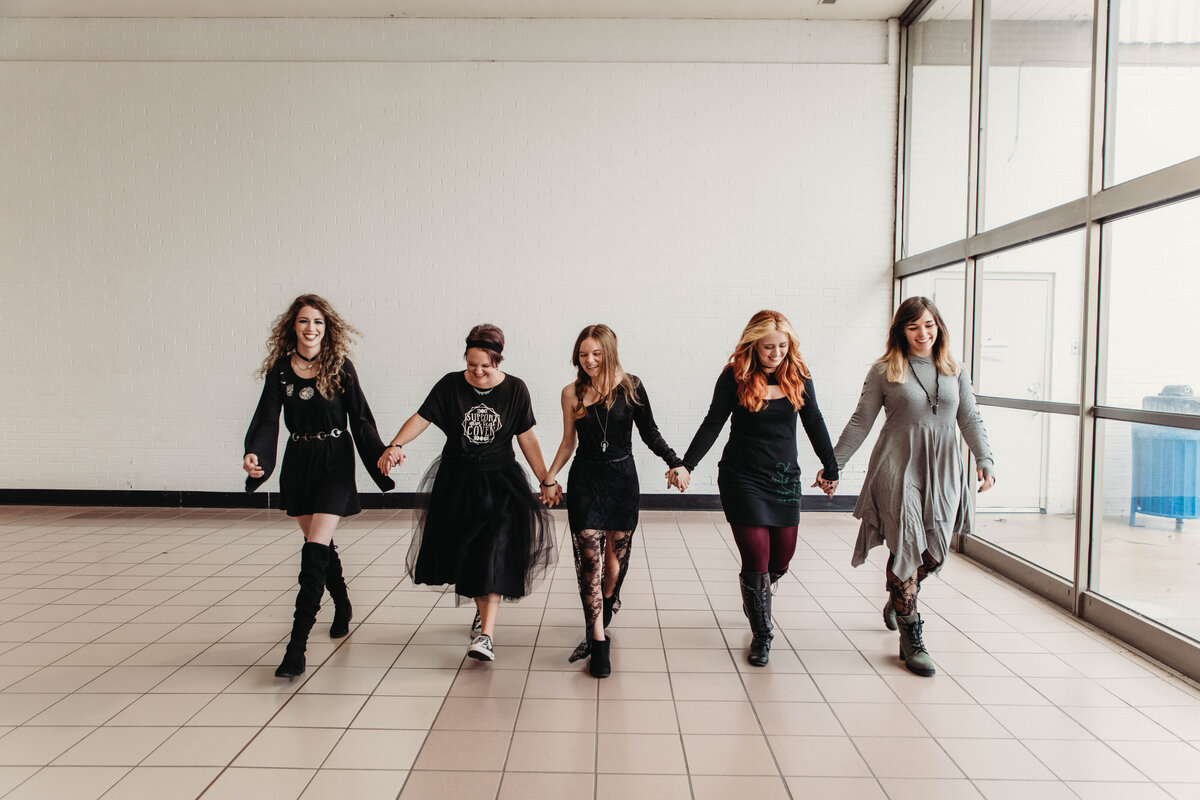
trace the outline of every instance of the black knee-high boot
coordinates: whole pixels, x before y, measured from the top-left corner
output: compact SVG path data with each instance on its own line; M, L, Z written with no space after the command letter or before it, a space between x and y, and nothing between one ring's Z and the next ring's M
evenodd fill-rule
M743 608L749 622L753 637L747 657L750 665L763 666L768 664L770 647L773 637L773 625L771 619L771 586L770 577L767 573L743 572L739 576L743 600Z
M325 584L335 607L334 615L329 634L331 638L340 638L346 636L349 631L349 624L352 618L352 606L349 599L341 562L337 552L337 546L331 541L329 547L329 558Z
M291 636L282 662L275 672L276 677L296 678L305 671L305 654L307 639L318 611L325 584L330 550L328 546L313 542L305 542L301 552L301 566L298 578L299 587L297 595Z

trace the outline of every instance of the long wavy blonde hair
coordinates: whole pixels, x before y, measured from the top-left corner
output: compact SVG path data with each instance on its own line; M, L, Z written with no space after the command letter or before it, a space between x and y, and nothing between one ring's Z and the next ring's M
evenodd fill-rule
M927 297L917 296L904 300L896 311L889 330L885 353L876 362L885 366L887 381L895 383L907 382L909 368L906 326L916 321L928 310L937 326L938 333L934 343L931 356L938 373L944 375L958 375L961 369L951 350L948 331L943 319L934 304Z
M598 344L602 354L602 362L600 370L601 383L608 388L604 393L597 392L600 396L598 402L603 402L610 410L616 401L616 392L619 387L624 392L627 402L633 405L639 405L635 385L630 377L622 368L619 361L616 334L605 324L594 324L584 328L577 337L570 362L577 368L577 377L575 383L576 404L574 408L574 418L579 419L585 417L587 412L584 402L584 397L589 386L595 388L591 378L582 367L579 356L580 349L584 341L590 338Z
M265 376L280 359L288 357L297 350L296 320L303 307L310 307L321 313L325 321L325 331L318 357L318 369L315 377L317 390L327 399L331 399L334 394L341 391L342 368L349 355L349 346L361 333L342 319L325 299L313 294L305 294L296 298L285 312L275 319L267 343L268 353L257 373L258 378Z
M776 370L778 384L795 410L799 410L804 404L802 379L811 377L809 370L801 358L798 339L788 319L778 311L763 310L753 315L743 331L737 346L728 361L736 381L739 403L751 411L758 411L767 406L768 382L767 375L757 355L756 344L765 336L778 332L786 334L788 341L788 349L785 359Z

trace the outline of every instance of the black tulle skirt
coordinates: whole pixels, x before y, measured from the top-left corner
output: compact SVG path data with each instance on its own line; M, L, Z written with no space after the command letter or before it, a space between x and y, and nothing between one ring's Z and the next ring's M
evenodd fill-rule
M631 454L622 458L607 460L586 460L576 456L568 475L567 509L570 528L576 532L584 530L633 531L638 525L640 492L636 468Z
M539 502L523 469L513 459L500 462L474 462L437 458L423 476L416 497L417 518L406 564L415 584L438 586L453 584L457 595L468 599L494 593L512 601L529 594L556 561L554 524L550 513Z

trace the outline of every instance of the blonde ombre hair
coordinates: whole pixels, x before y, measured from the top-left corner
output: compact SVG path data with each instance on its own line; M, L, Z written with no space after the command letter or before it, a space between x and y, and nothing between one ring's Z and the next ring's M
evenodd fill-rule
M627 402L632 405L640 405L633 381L620 365L616 334L605 324L593 324L584 328L577 337L570 362L577 368L577 377L575 383L576 404L573 412L576 419L582 419L587 413L584 403L584 397L589 386L595 389L599 397L598 402L605 402L606 408L611 409L616 400L616 391L618 387L625 392ZM597 343L602 354L600 373L601 383L607 388L603 393L593 383L591 378L581 366L579 354L583 342L590 338Z
M885 366L887 381L895 383L906 383L909 370L908 350L909 346L905 328L916 321L928 310L937 326L938 333L932 349L931 358L939 374L946 375L958 375L961 369L951 350L948 330L935 305L926 296L909 297L899 305L889 329L886 351L876 362Z
M759 360L756 347L757 343L766 336L777 332L784 333L788 340L788 349L785 359L775 371L779 385L795 410L799 410L804 405L803 390L803 379L812 377L800 354L798 339L788 319L777 311L763 310L753 315L743 331L737 346L729 361L737 386L739 403L751 411L758 411L767 406L768 378Z

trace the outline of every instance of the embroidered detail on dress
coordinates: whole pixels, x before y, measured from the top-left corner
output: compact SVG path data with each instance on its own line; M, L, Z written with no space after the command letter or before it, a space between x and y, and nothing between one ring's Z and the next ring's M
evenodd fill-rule
M292 397L294 393L294 384L286 384L286 396Z
M776 471L771 479L775 486L775 492L778 500L783 503L796 504L800 503L801 490L799 469L792 471L793 465L778 461L775 466Z
M314 395L314 389L311 387L304 387L298 392L300 399L305 400L311 399Z
M496 411L485 404L479 404L468 410L464 416L462 425L464 436L473 444L486 444L492 442L495 438L496 433L502 426L500 415Z

